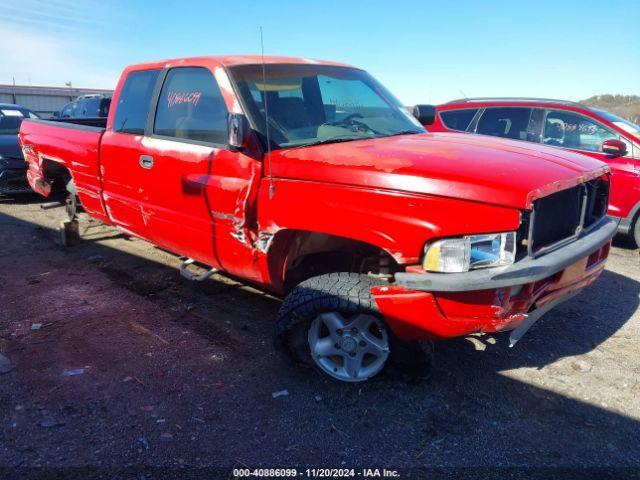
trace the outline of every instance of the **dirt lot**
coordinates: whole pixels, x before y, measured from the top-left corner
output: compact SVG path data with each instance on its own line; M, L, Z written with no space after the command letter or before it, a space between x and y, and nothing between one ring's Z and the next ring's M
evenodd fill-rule
M594 286L549 314L513 349L508 349L505 336L471 337L439 344L432 378L420 382L382 376L367 384L345 385L326 380L314 372L290 366L271 350L271 327L279 300L219 275L200 285L190 284L177 274L178 259L138 239L128 239L112 229L83 220L84 243L71 249L58 246L55 228L63 214L61 209L41 210L39 198L0 201L0 351L13 362L0 377L0 477L19 478L41 472L57 472L65 476L127 478L125 473L152 468L131 478L158 478L171 473L185 479L188 471L227 476L231 467L439 467L441 474L461 478L468 467L519 467L604 467L616 469L618 478L635 478L640 468L640 349L638 345L640 276L638 251L618 240L605 273ZM284 389L289 395L276 398L271 394Z

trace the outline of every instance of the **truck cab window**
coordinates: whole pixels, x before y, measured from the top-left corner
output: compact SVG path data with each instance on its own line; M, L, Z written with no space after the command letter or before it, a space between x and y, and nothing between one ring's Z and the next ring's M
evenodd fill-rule
M231 72L252 124L262 139L266 140L268 128L272 149L285 148L426 132L423 128L385 88L364 72L358 69L315 64L270 64L263 70L262 65L245 65L233 67ZM265 103L269 114L266 119Z
M159 97L154 126L154 134L174 138L218 144L227 144L227 120L228 112L219 88L215 79L209 70L199 67L182 67L170 70L167 75Z
M457 110L452 110L440 112L440 117L444 125L449 129L459 131L466 131L479 109L459 109Z
M500 107L496 108L487 108L478 122L476 133L481 134L520 140L527 140L527 135L532 108L519 107Z
M136 71L129 73L122 88L116 109L113 128L115 132L135 134L143 134L147 120L151 98L160 70L150 70Z

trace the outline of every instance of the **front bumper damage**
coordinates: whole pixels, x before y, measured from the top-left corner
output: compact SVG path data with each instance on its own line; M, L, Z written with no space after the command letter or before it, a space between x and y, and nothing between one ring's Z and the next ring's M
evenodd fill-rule
M474 270L469 272L448 274L423 272L417 273L406 272L396 273L394 284L372 288L372 293L385 320L395 334L404 339L444 339L479 332L499 332L512 330L511 345L515 344L535 321L554 307L579 292L598 278L604 268L609 252L611 239L616 233L618 226L616 221L606 216L596 225L569 244L536 258L527 257L507 267Z

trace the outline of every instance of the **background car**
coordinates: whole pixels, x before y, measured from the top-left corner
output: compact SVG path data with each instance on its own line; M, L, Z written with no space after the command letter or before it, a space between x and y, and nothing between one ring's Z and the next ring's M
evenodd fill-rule
M23 154L18 141L18 134L21 123L24 118L40 118L35 113L19 105L0 103L0 195L14 194L32 192L26 178L27 164L23 158Z
M84 95L69 103L58 112L54 113L54 117L59 118L96 118L107 117L111 101L111 96L100 94L92 94L88 95Z
M619 233L632 235L640 247L640 126L607 111L568 101L543 99L513 98L478 98L456 100L436 107L436 116L433 123L427 127L430 132L446 131L488 135L537 143L572 150L598 159L607 163L612 171L609 211L609 215L620 218Z

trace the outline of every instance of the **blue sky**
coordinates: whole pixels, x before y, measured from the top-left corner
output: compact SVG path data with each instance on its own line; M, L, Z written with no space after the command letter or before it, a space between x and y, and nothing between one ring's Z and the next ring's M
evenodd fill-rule
M74 86L113 88L122 68L128 64L163 58L226 53L260 53L259 26L264 28L266 53L336 60L354 64L369 71L407 104L443 102L460 96L511 95L554 97L576 100L603 93L640 94L640 0L620 0L452 1L302 0L173 2L136 0L2 0L0 7L0 30L4 39L0 51L0 83L16 82L37 85L61 85L70 80Z

